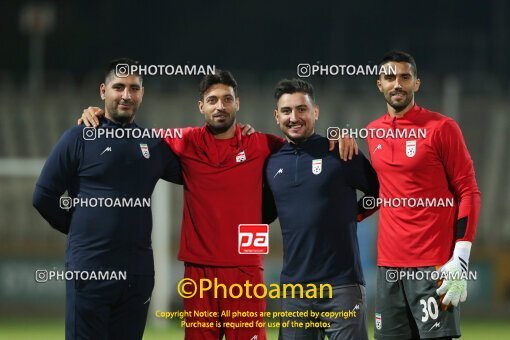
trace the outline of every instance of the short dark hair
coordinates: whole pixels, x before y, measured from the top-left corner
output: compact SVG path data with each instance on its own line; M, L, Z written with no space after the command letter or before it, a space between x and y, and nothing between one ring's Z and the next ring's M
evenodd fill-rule
M117 73L117 66L120 65L130 65L128 66L136 65L140 65L140 62L126 57L121 57L123 58L118 58L111 60L105 71L105 82L106 84L107 80L112 74L118 76ZM141 74L137 73L135 74L140 78L140 82L143 82L143 78Z
M204 95L210 87L217 84L221 84L226 85L232 87L235 95L237 98L237 88L238 86L236 81L233 76L229 71L216 69L214 74L209 74L203 77L199 85L200 100Z
M408 53L401 51L397 50L393 50L384 54L379 64L379 69L385 64L392 61L395 62L406 62L410 64L411 66L414 77L417 78L418 76L416 63L413 57Z
M280 80L276 86L274 93L274 96L277 102L283 94L291 94L299 92L306 94L312 99L312 102L315 102L314 93L314 89L311 83L309 83L301 79L294 78L292 79L286 79Z

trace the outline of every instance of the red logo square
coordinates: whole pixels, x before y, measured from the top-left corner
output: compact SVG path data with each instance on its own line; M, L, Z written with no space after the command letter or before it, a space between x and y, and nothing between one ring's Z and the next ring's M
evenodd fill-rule
M240 224L238 234L238 248L239 254L268 254L269 250L269 225L265 224Z

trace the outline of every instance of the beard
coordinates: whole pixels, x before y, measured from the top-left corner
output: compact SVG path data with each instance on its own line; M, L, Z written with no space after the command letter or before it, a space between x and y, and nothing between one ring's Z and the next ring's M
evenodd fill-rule
M110 114L112 119L117 123L123 125L127 124L131 122L134 116L134 113L127 115L119 115L118 112L114 112Z
M236 119L235 115L229 117L223 122L216 122L213 117L207 119L206 121L208 126L212 132L214 134L218 134L226 132L234 124Z
M303 134L299 135L293 135L289 133L290 128L287 130L282 129L281 125L280 128L288 140L292 141L295 144L299 144L306 141L307 140L314 134L314 129L311 130L311 131L306 128Z
M412 101L414 97L414 94L409 95L407 92L405 94L406 96L405 100L400 102L393 101L391 98L393 94L388 93L388 94L385 99L388 104L395 109L396 112L399 112L406 108Z
M113 108L113 104L112 107L108 107L108 112L110 116L113 121L122 125L125 125L129 123L133 120L138 107L133 106L132 104L132 111L130 112L125 111L121 113L119 111L118 106L114 107Z
M302 136L298 137L294 137L290 135L285 133L286 136L291 142L295 144L299 144L306 141L309 138L307 137Z

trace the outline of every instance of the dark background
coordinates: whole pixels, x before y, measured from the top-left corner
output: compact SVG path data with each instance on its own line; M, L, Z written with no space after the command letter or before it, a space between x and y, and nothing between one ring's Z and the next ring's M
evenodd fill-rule
M398 48L408 51L418 58L420 71L442 74L453 73L473 74L488 73L495 75L499 81L504 82L510 71L507 67L510 47L508 35L510 24L507 17L510 5L503 0L483 1L440 1L414 2L362 1L217 1L80 1L55 1L57 12L55 30L47 36L45 65L49 73L55 75L71 72L79 80L113 57L129 55L148 64L169 63L207 63L230 69L263 72L278 70L290 70L289 66L302 62L345 63L366 64L378 59L387 49ZM26 1L5 1L0 6L2 17L2 47L1 66L17 81L22 81L27 72L28 42L27 35L19 30L19 11Z

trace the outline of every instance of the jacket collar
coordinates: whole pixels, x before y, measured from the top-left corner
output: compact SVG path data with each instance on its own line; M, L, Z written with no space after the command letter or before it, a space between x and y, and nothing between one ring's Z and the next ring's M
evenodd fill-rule
M305 149L311 146L316 144L316 142L322 139L322 138L323 137L316 133L313 133L311 136L304 141L297 144L287 141L285 143L283 147L287 149Z
M419 114L422 109L421 107L420 107L415 103L413 107L401 117L391 117L391 116L388 111L384 117L384 121L386 122L390 122L394 120L401 121L401 122L408 121L415 121L416 117L420 115Z

